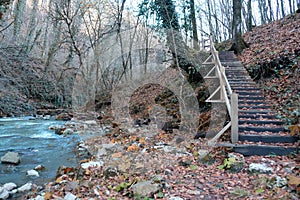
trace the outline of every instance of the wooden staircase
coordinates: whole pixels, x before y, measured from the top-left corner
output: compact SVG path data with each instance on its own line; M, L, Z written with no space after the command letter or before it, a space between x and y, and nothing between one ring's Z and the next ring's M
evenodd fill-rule
M239 62L233 52L219 52L219 58L221 63L225 68L225 73L229 83L233 92L238 94L238 142L235 144L220 143L221 146L230 146L234 148L236 152L249 156L250 155L266 155L270 154L279 155L286 155L294 152L298 153L299 149L296 143L299 141L299 137L289 135L289 130L285 130L284 126L284 122L277 118L277 114L272 109L272 108L263 95L258 85L253 81L240 61Z

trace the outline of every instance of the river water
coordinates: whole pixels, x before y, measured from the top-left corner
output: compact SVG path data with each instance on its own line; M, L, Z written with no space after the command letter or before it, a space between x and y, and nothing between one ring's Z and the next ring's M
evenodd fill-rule
M29 120L29 117L24 117L20 118L4 118L0 119L0 158L8 151L19 152L21 159L20 165L0 164L0 185L9 182L13 182L19 185L24 184L30 181L37 184L41 184L52 180L55 178L56 172L59 166L76 166L78 162L74 150L76 145L79 141L78 135L69 135L65 137L62 135L56 135L54 131L48 130L49 125L62 124L65 122L52 120ZM39 172L40 177L30 177L26 176L26 172L31 169L33 169L39 164L45 166L45 170Z

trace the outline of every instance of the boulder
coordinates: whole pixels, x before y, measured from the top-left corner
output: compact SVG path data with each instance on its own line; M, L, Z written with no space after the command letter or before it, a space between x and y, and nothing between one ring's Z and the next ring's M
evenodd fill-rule
M158 184L152 184L151 181L143 181L145 182L140 182L132 186L132 191L133 189L134 194L138 194L142 196L148 196L152 194L157 192L159 189L159 188Z
M7 183L3 185L3 188L7 190L8 191L10 191L18 187L17 186L16 184L11 182L12 183Z
M19 154L14 152L8 152L3 156L1 158L1 163L15 164L19 164L21 160Z
M9 198L9 192L5 189L2 187L0 187L0 199L3 199L4 200Z
M24 192L32 189L32 183L27 183L22 186L18 188L18 192Z

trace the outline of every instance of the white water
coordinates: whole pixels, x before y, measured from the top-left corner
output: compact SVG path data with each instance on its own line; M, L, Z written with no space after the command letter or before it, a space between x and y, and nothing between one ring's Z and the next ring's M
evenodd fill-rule
M49 120L29 120L29 117L25 117L21 118L4 118L0 119L0 158L7 152L10 151L18 152L21 157L21 163L18 165L0 164L0 185L9 182L14 182L19 185L31 181L38 183L42 183L54 178L58 167L62 165L71 166L77 166L77 160L74 152L74 148L79 139L78 135L69 136L65 137L60 135L56 135L54 131L48 130L48 126L55 124L63 124L64 122ZM31 169L40 164L44 165L46 169L40 173L40 178L26 177L26 171Z

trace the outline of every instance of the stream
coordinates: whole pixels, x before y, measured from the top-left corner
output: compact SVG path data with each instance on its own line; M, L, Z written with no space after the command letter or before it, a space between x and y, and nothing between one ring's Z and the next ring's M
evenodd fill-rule
M51 125L62 125L66 122L51 120L29 120L31 117L22 117L20 118L0 118L0 158L9 151L18 152L21 158L21 163L18 165L4 164L0 162L0 185L10 182L14 182L18 185L24 184L30 181L36 184L42 184L52 180L54 180L58 167L63 165L66 166L76 166L78 163L74 149L80 139L77 134L65 136L61 135L56 135L54 131L47 129ZM45 166L45 170L39 171L39 177L29 177L25 175L27 171L35 168L37 165L41 165Z

